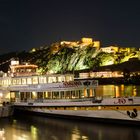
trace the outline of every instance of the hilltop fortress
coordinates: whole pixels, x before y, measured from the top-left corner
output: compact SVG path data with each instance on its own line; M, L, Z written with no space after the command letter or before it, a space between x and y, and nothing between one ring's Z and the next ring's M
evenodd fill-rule
M107 46L106 47L102 46L101 47L101 42L99 41L94 40L93 38L88 38L84 37L79 41L62 41L54 43L51 44L51 52L54 53L58 52L61 48L66 47L74 49L82 48L81 49L85 47L92 47L103 52L108 53L114 53L112 54L121 53L126 53L128 54L134 51L138 51L140 50L139 48L131 47L123 47L115 45ZM37 49L33 48L32 51L34 51Z

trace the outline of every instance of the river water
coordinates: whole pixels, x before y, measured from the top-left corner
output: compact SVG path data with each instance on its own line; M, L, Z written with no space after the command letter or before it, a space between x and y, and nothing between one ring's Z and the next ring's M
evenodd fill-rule
M104 124L92 122L86 122L63 119L34 116L20 115L18 116L14 116L11 118L1 118L0 121L0 140L140 140L140 127L132 126L117 125L109 124ZM99 95L103 95L107 97L132 96L140 96L140 86L128 85L130 86L118 85L100 85L96 90L97 94Z
M51 118L35 116L20 116L16 117L15 117L7 119L0 119L0 140L140 140L140 129L139 127L129 126L125 126L109 124L105 124L93 123L77 121L67 120L55 118Z

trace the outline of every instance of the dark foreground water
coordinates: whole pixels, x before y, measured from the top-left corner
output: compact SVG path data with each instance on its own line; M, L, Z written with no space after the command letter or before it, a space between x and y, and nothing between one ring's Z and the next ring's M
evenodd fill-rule
M90 122L85 122L59 119L53 118L41 117L33 116L35 117L29 116L19 116L21 117L16 117L8 119L0 119L0 140L140 140L140 128L133 126L126 126L106 124L101 124Z

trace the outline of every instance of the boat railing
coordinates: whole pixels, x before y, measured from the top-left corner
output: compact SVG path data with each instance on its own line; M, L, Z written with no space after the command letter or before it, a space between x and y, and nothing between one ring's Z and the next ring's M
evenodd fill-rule
M33 103L53 103L66 102L81 102L88 101L92 101L92 98L87 98L73 99L45 99L39 98L41 99L28 99L24 100L16 99L16 101L14 101L19 103L20 102L24 103L22 102Z
M33 102L39 102L46 103L50 103L48 102L52 103L55 102L53 103L60 102L79 102L90 101L93 99L89 98L82 98L80 99L37 99Z
M43 103L41 104L45 103L43 104L48 103L46 104L51 103L49 104L58 103L68 103L66 104L72 103L76 103L81 104L89 102L95 104L93 103L97 104L95 103L108 104L116 104L114 105L122 104L120 105L125 104L123 105L128 104L139 104L140 102L140 97L119 98L105 98L101 96L97 96L99 97L86 98L74 99L41 99L43 98L37 99L33 99L19 100L21 99L15 100L15 103L19 103L17 104L24 103L30 104L39 103Z

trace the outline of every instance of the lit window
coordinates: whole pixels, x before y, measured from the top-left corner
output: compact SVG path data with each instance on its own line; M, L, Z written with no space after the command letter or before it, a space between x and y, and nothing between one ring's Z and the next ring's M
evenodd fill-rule
M13 79L12 81L13 85L16 85L16 79Z
M66 76L66 81L73 81L73 80L72 76Z
M26 79L24 77L22 80L22 84L26 84Z
M56 82L56 77L48 77L48 83L51 83Z
M46 83L46 77L39 77L39 83Z
M33 84L38 84L38 77L33 77Z
M27 84L32 84L32 79L31 78L27 78Z
M37 99L37 92L33 91L32 94L32 99Z
M65 77L63 76L59 77L58 78L58 82L60 82L65 81Z
M17 84L21 84L21 79L17 79Z

